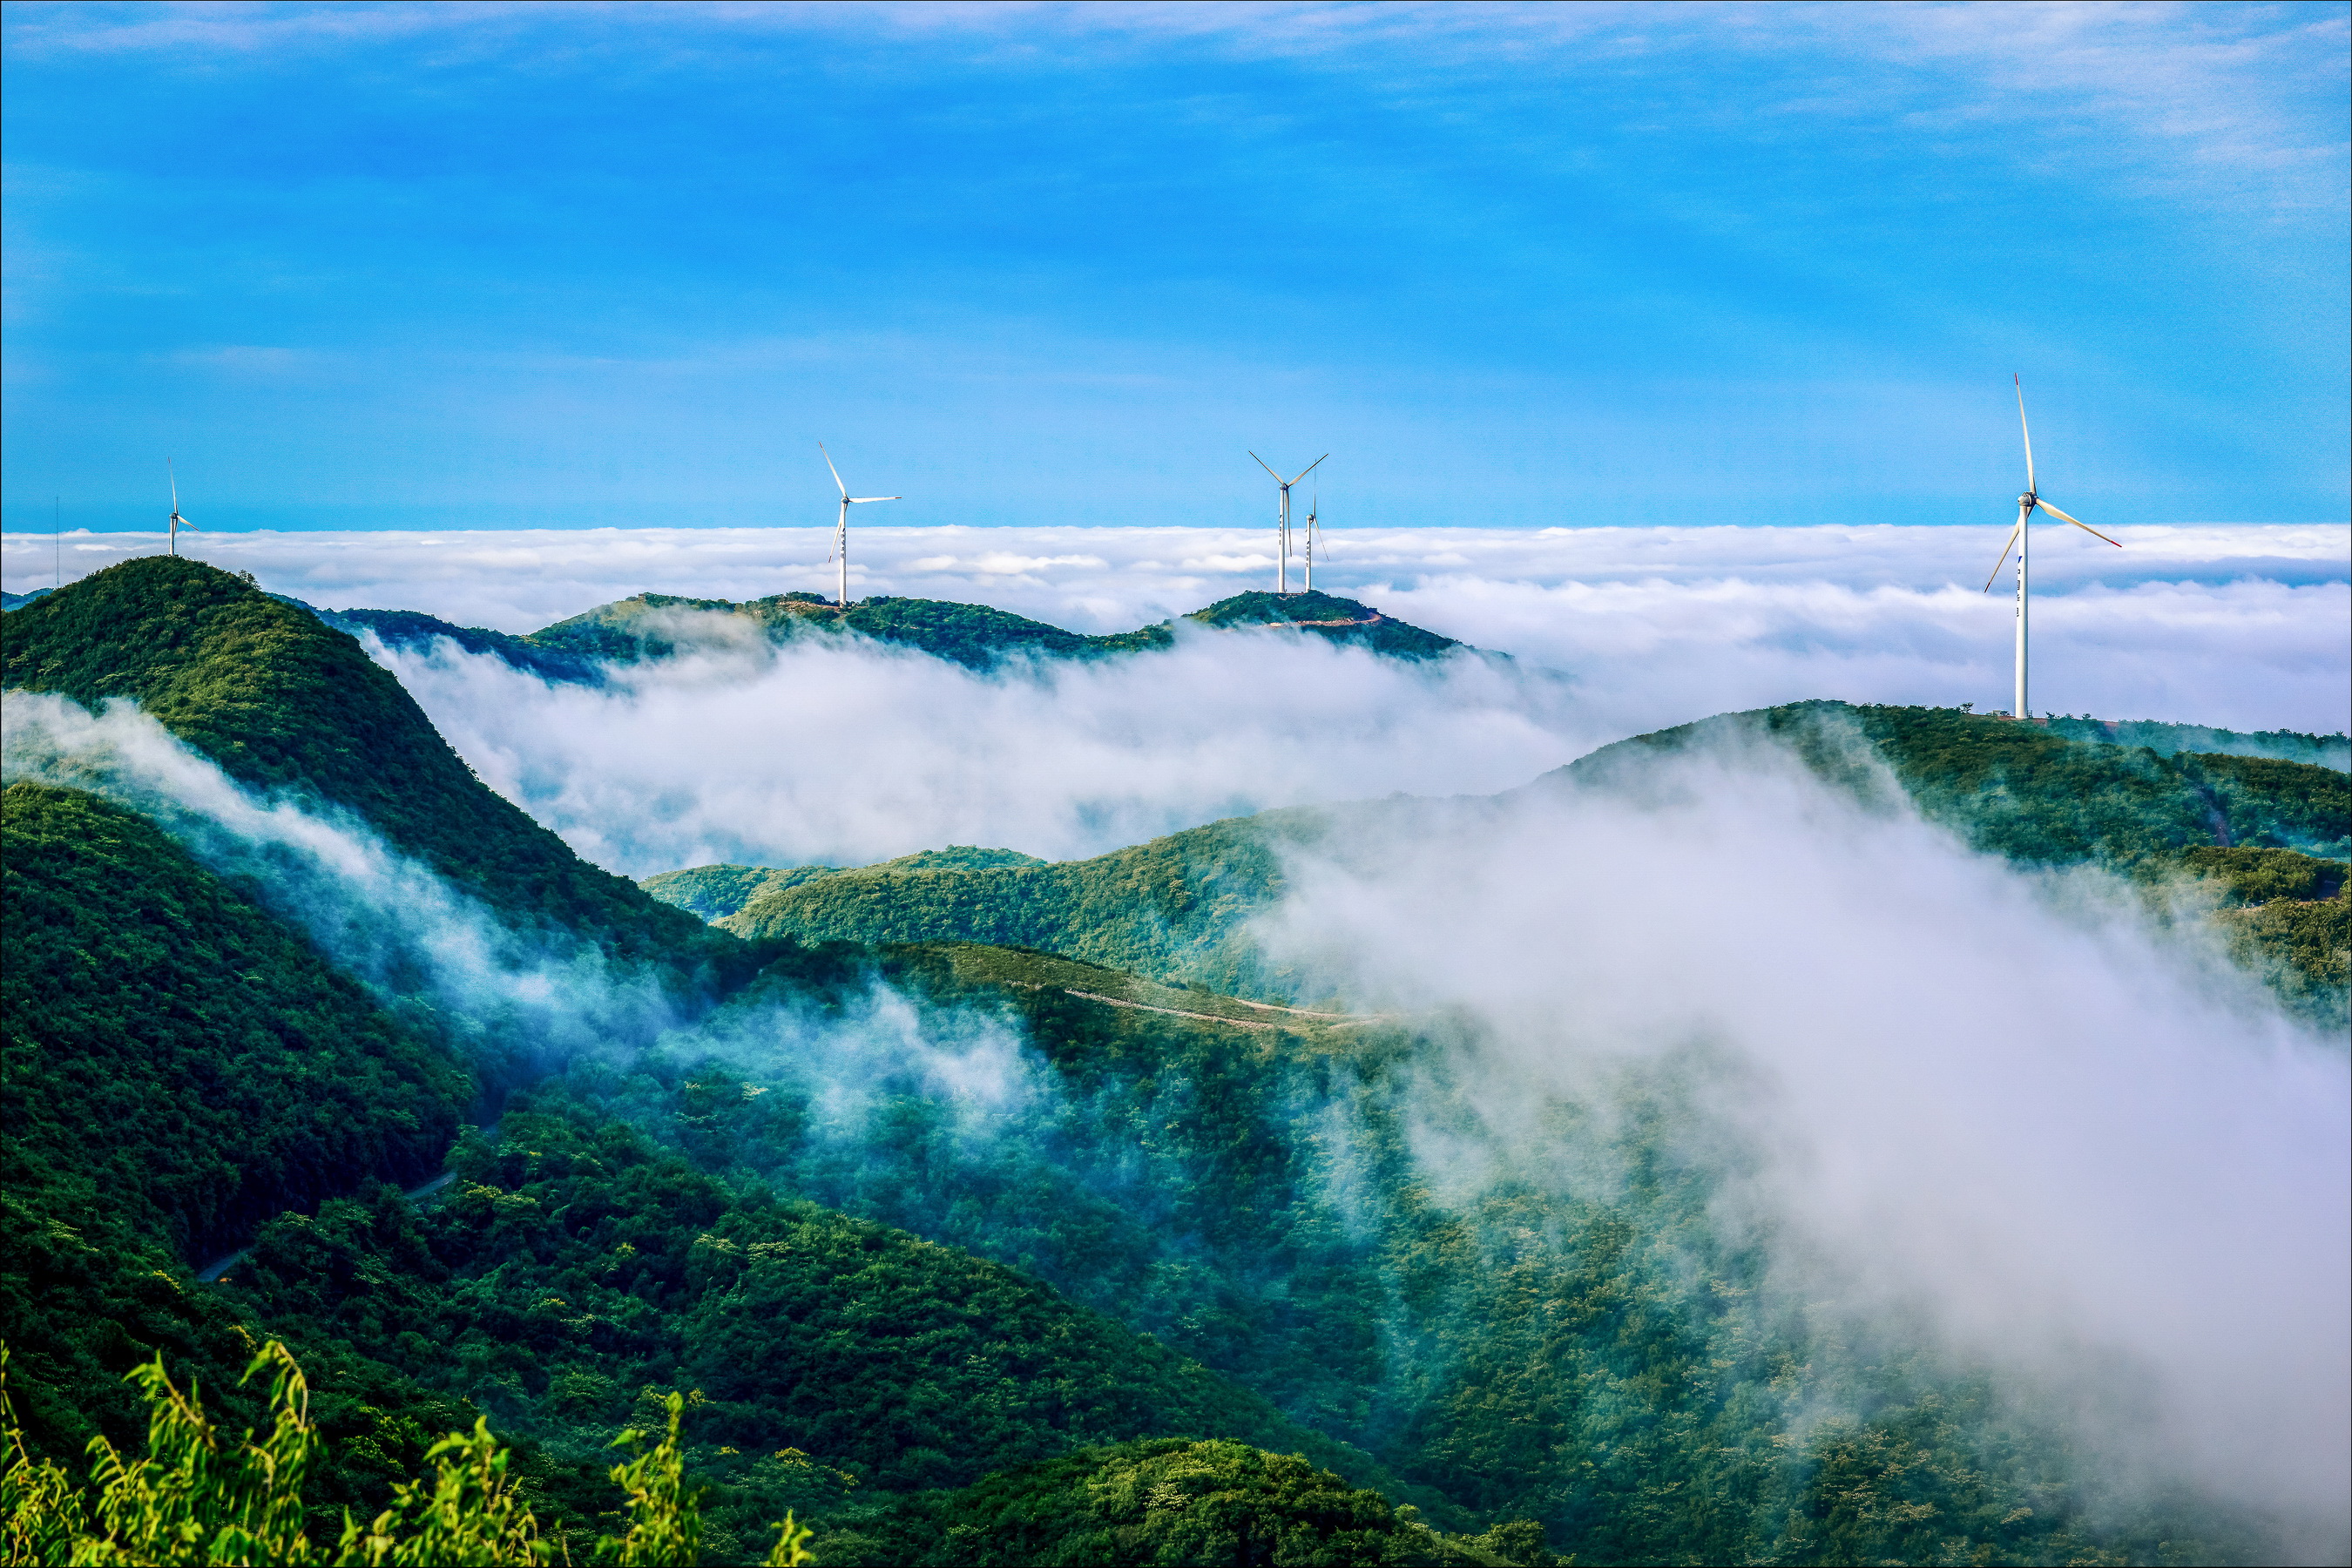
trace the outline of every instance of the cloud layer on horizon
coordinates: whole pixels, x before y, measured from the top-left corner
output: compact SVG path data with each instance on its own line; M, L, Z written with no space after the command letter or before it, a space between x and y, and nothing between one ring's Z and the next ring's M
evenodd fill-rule
M1578 677L1595 729L1628 733L1729 709L1811 697L2007 706L2011 616L2003 584L1981 593L2001 531L1828 526L1810 529L1348 530L1330 533L1318 584L1465 641ZM2211 525L2120 530L2121 552L2062 527L2037 535L2034 707L2038 710L2329 732L2346 728L2352 697L2342 629L2352 614L2352 540L2341 525ZM826 529L201 533L182 541L189 552L320 606L420 609L455 622L522 633L639 591L738 600L794 589L830 592ZM854 531L851 591L983 603L1086 632L1128 629L1274 582L1270 530L1129 528L865 529ZM18 532L4 542L7 587L21 593L155 549L154 535L74 533L58 541Z

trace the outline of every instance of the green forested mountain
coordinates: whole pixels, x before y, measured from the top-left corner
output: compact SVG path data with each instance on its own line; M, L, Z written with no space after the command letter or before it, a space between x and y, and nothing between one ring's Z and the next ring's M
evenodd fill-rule
M746 938L873 942L967 942L1043 949L1135 973L1252 995L1283 991L1281 978L1266 973L1239 928L1281 893L1283 849L1324 841L1339 817L1377 808L1280 810L1206 825L1084 861L1024 866L929 868L895 863L759 886L719 926Z
M1171 622L1104 637L1080 635L983 605L888 596L863 600L842 609L812 595L797 593L740 603L646 594L604 605L530 635L529 644L621 662L674 653L675 613L698 611L740 618L773 641L807 634L849 631L881 642L908 647L978 669L990 669L1009 658L1087 658L1167 647L1174 640ZM1282 595L1253 591L1230 597L1183 617L1192 623L1220 629L1263 627L1298 631L1402 658L1431 658L1463 645L1392 619L1356 601L1319 593Z
M153 555L107 568L0 620L0 672L10 689L59 693L94 709L107 698L126 697L243 785L352 811L391 845L518 923L568 937L587 937L616 956L700 965L735 962L734 948L628 882L581 861L561 840L480 783L433 728L408 693L349 637L228 574L187 558Z
M1979 848L2029 865L2102 864L2152 879L2183 874L2218 880L2233 906L2275 899L2314 907L2231 917L2251 957L2285 966L2289 991L2329 1019L2339 1016L2352 915L2332 866L2352 858L2352 778L2318 764L2236 755L2158 752L1949 710L1857 707L1821 701L1730 715L1613 743L1526 787L1526 794L1646 789L1659 759L1700 749L1787 742L1822 776L1870 797L1891 786ZM739 879L745 900L719 924L747 937L887 942L979 942L1033 947L1145 974L1276 1000L1296 999L1287 976L1258 957L1241 928L1281 895L1283 855L1309 847L1344 855L1349 844L1409 826L1416 813L1460 815L1476 803L1390 803L1273 811L1209 825L1082 861L1022 868L921 870L897 863L798 880Z
M842 872L842 868L815 865L780 868L723 864L686 868L645 879L638 885L655 897L714 923L736 913L754 898ZM1047 864L1037 858L1009 849L951 845L943 849L920 851L860 869L908 871L949 869L965 870L1041 866Z
M1789 743L1822 775L1867 792L1872 764L1881 764L1927 816L1960 831L1976 847L2028 864L2070 864L2092 859L2123 867L2207 845L2292 848L2336 859L2352 857L2352 777L2314 763L2231 755L2155 752L2065 730L1942 709L1875 707L1810 702L1727 715L1614 742L1527 787L1535 791L1578 787L1627 787L1657 757L1768 739Z
M0 1329L34 1445L60 1458L93 1431L134 1443L121 1372L154 1352L234 1420L256 1408L233 1374L265 1335L301 1355L334 1459L307 1498L321 1516L376 1506L437 1434L483 1413L509 1438L532 1506L584 1557L614 1435L679 1395L692 1481L706 1488L706 1561L747 1561L787 1508L815 1522L820 1563L1299 1563L2264 1561L2279 1549L2265 1522L2210 1496L2119 1488L2034 1394L1938 1359L1898 1324L1858 1324L1782 1289L1762 1240L1717 1222L1747 1151L1671 1066L1609 1085L1606 1101L1528 1103L1529 1141L1489 1135L1473 1022L1299 1007L1241 938L1242 922L1280 892L1283 852L1497 805L1402 802L1237 818L1075 864L960 846L858 869L705 867L656 879L667 902L593 869L479 785L352 638L207 567L165 559L117 567L8 616L0 645L11 689L131 696L245 784L351 812L520 931L605 954L546 984L593 985L633 964L694 972L650 1025L479 1060L469 1022L435 1012L404 973L340 973L256 860L225 875L154 823L88 793L26 784L6 795L5 1223ZM2301 764L2126 747L1933 710L1806 705L1609 747L1535 789L1644 789L1649 761L1718 735L1780 734L1826 774L1869 796L1897 787L1986 847L2035 865L2083 860L2212 880L2252 953L2288 951L2340 995L2343 780ZM215 1286L189 1274L212 1248L250 1245ZM1340 614L1314 635L1402 638ZM724 916L747 943L671 904Z
M372 634L389 647L424 647L445 638L470 654L498 658L514 668L550 681L596 685L604 679L604 662L598 658L486 628L460 626L418 612L397 610L323 610L289 600L340 631Z
M1173 622L1105 636L1078 634L985 605L893 596L876 596L842 608L812 594L796 592L741 602L647 593L607 604L520 637L481 628L461 627L416 612L391 610L313 611L338 629L372 632L392 646L423 647L440 637L551 681L596 683L606 667L676 655L687 616L723 616L751 637L781 643L803 636L850 633L881 643L912 648L979 670L993 669L1009 658L1087 659L1172 647ZM1182 618L1218 630L1254 627L1295 632L1412 660L1435 657L1464 645L1391 618L1359 602L1319 593L1282 595L1255 591L1233 596Z

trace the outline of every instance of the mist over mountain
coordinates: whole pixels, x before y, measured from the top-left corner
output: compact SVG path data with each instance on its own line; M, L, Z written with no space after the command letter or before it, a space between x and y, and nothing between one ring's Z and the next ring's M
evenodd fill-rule
M246 1335L283 1336L311 1372L333 1458L310 1505L374 1507L437 1432L488 1415L542 1518L588 1530L605 1444L664 1392L697 1390L686 1434L715 1561L742 1561L787 1507L815 1521L820 1563L1036 1555L1084 1524L1181 1555L1183 1509L1110 1500L1207 1485L1255 1530L1367 1562L2332 1560L2346 1543L2346 997L2352 810L2338 737L1982 719L1952 708L1795 704L1624 739L1582 712L1580 682L1452 646L1350 601L1217 606L1133 647L955 604L623 601L525 638L377 615L338 626L197 562L152 557L98 574L5 616L9 1121L0 1329L30 1440L46 1454L136 1437L121 1373L157 1351L237 1418Z

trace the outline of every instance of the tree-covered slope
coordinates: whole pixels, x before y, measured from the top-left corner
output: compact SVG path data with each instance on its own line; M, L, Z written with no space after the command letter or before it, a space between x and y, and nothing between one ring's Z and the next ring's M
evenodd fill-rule
M369 1175L414 1180L435 1170L476 1089L465 1064L390 1016L355 984L142 817L82 793L20 783L5 791L5 972L0 973L9 1092L0 1111L14 1193L40 1195L53 1215L72 1226L120 1219L192 1259L285 1207L310 1205Z
M781 891L844 869L828 866L766 868L719 863L663 873L640 880L639 886L653 896L713 923L731 917L755 898L771 891ZM951 845L943 849L915 852L864 869L929 870L936 869L985 869L1047 864L1037 858L1009 849Z
M436 1169L475 1089L464 1063L385 1011L309 947L144 819L83 793L18 783L0 798L0 1325L16 1405L39 1451L70 1457L93 1435L131 1441L140 1416L123 1375L163 1349L182 1375L196 1372L233 1412L248 1403L232 1386L253 1348L235 1315L190 1281L188 1268L283 1209L311 1205L373 1177L408 1182ZM321 1414L339 1435L373 1426L357 1405L397 1411L416 1402L397 1379L328 1359L318 1367L330 1384ZM321 1497L355 1500L363 1479L337 1470ZM382 1437L373 1451L415 1461L397 1437Z
M720 925L746 938L868 942L960 942L1044 949L1111 968L1244 994L1259 994L1268 984L1239 936L1241 924L1280 894L1282 849L1318 841L1329 830L1330 814L1298 808L1214 823L1083 861L1002 867L928 868L890 863L761 889Z
M1578 1561L2135 1561L2165 1542L2213 1557L2255 1555L2227 1515L2193 1498L2115 1502L2027 1400L1770 1303L1769 1258L1710 1219L1721 1178L1742 1156L1692 1144L1693 1112L1670 1080L1640 1087L1606 1115L1569 1102L1523 1107L1542 1124L1524 1152L1486 1136L1475 1086L1454 1073L1475 1043L1400 1020L1306 1017L1154 985L1047 955L958 946L892 949L881 968L895 998L864 1010L847 987L819 1029L790 1023L794 994L751 987L631 1076L577 1068L540 1098L639 1127L739 1193L767 1188L1009 1266L1261 1394L1293 1420L1369 1453L1396 1481L1381 1489L1456 1529L1529 1518ZM824 1510L827 1530L867 1533L855 1491ZM994 1016L1025 1049L1016 1065L970 1022ZM1560 1176L1560 1159L1617 1174L1594 1189ZM908 1002L936 1045L908 1040Z
M928 1494L865 1514L827 1538L823 1561L828 1564L968 1565L971 1568L1087 1568L1108 1564L1312 1564L1340 1568L1402 1568L1408 1564L1549 1564L1559 1561L1544 1549L1543 1527L1532 1521L1503 1524L1475 1538L1443 1535L1376 1492L1352 1489L1341 1478L1294 1456L1271 1454L1234 1442L1161 1438L1079 1452L1009 1470L956 1491Z
M127 697L245 786L338 805L361 816L388 842L517 923L592 939L620 956L731 964L733 944L698 931L692 920L623 879L581 861L560 839L477 780L392 675L373 662L352 637L222 571L185 558L154 555L97 573L0 621L0 673L10 689L60 693L93 709L108 698Z
M533 1436L556 1453L590 1455L643 1413L648 1390L691 1389L688 1426L697 1468L719 1482L762 1485L761 1456L797 1453L809 1494L775 1502L807 1511L857 1496L968 1484L994 1470L1097 1443L1146 1436L1221 1436L1309 1454L1360 1478L1384 1479L1365 1457L1284 1418L1268 1402L1014 1269L748 1183L722 1181L559 1092L507 1114L495 1142L469 1139L451 1155L457 1183L428 1207L407 1205L388 1190L273 1222L222 1289L251 1321L328 1337L491 1414L502 1431Z
M1982 850L2033 866L2095 862L2152 879L2184 872L2221 879L2241 904L2270 874L2238 887L2251 861L2196 859L2192 852L2217 847L2273 849L2314 861L2352 858L2352 779L2319 764L2231 755L2158 752L1951 710L1815 702L1728 715L1613 743L1526 787L1532 794L1647 789L1661 760L1705 750L1785 743L1830 782L1871 796L1891 786ZM971 942L1036 948L1174 982L1276 1000L1293 999L1285 976L1263 964L1242 928L1280 896L1284 855L1315 845L1342 856L1377 826L1397 828L1417 813L1461 813L1469 804L1426 802L1286 809L1212 824L1087 860L1023 868L922 870L887 865L761 887L721 925L742 935L873 942ZM2287 987L2333 1017L2345 962L2334 933L2345 921L2340 879L2313 910L2239 920L2253 960L2303 976ZM2319 887L2313 869L2296 886Z
M470 654L498 658L514 668L551 682L597 684L604 679L604 665L595 658L485 628L459 626L417 611L372 609L324 610L300 605L331 626L357 635L371 634L389 647L428 649L435 642L446 639Z
M2352 778L2315 763L2229 755L2157 752L2067 733L2059 728L1940 709L1856 706L1823 700L1731 714L1614 742L1549 775L1530 788L1628 787L1660 756L1770 741L1789 744L1824 777L1867 791L1870 765L1880 763L1927 816L1958 829L1978 847L2025 864L2065 864L2094 860L2120 867L2206 845L2284 847L2336 858L2352 856Z

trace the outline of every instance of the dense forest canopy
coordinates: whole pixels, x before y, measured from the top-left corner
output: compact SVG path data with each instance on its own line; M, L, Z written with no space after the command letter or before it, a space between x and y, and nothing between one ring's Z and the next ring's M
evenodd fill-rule
M92 1436L135 1447L142 1407L123 1375L156 1357L229 1422L258 1424L265 1395L236 1382L265 1337L300 1358L324 1454L299 1500L319 1540L389 1505L442 1435L487 1416L548 1540L588 1547L616 1530L607 1446L677 1411L680 1484L697 1486L704 1560L756 1561L791 1510L823 1563L1068 1562L2265 1561L2283 1548L2276 1521L2189 1484L2117 1487L2065 1408L1911 1333L1790 1292L1763 1233L1723 1224L1722 1198L1755 1152L1715 1121L1674 1058L1578 1094L1529 1093L1522 1142L1490 1135L1475 1018L1374 1016L1313 995L1254 946L1248 921L1282 897L1289 858L1479 819L1508 803L1397 801L1237 817L1077 863L956 845L867 868L694 867L635 886L598 871L480 784L352 635L196 562L131 562L9 612L0 639L10 690L128 700L257 795L356 821L517 931L602 954L579 984L638 965L673 980L656 1022L531 1055L400 970L354 972L311 935L260 859L226 864L103 794L27 781L5 795L5 1223L0 1331L30 1453L68 1462ZM1919 710L1808 704L1724 718L1609 747L1522 792L1645 790L1660 757L1769 742L1864 803L1902 798L1975 847L2031 868L2093 864L2210 911L2306 1011L2343 1006L2347 791L2329 768ZM977 666L1072 635L966 606L784 596L758 611L793 636L857 632ZM499 652L546 677L650 653L665 611L747 608L646 595ZM1246 595L1202 613L1211 626L1280 623L1411 658L1446 651L1350 600ZM390 640L446 633L379 617L352 623Z

